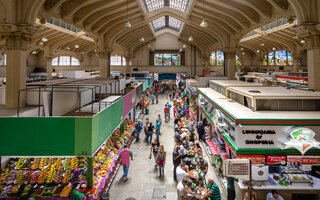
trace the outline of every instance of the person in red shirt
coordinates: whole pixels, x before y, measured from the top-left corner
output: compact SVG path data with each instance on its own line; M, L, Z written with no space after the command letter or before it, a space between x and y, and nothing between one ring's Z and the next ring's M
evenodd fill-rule
M166 104L164 108L165 119L169 118L169 108L167 104Z

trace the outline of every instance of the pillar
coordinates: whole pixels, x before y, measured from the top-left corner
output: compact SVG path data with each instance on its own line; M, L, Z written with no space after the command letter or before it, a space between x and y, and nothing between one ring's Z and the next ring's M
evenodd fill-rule
M110 76L110 52L106 51L99 51L97 52L99 59L100 76L102 78L109 78Z
M236 55L235 51L229 51L231 52L226 52L225 63L226 61L225 65L226 63L227 76L229 80L235 80L235 70L236 72L235 56Z
M306 40L307 42L308 47L307 50L307 56L308 74L308 85L309 89L312 89L316 91L320 91L320 58L320 35L313 35L315 36L311 36Z
M27 51L28 38L20 35L19 36L12 34L5 37L6 44L5 45L7 56L6 79L6 108L18 108L18 98L19 90L26 89L26 70L27 56L26 49ZM26 103L26 91L20 91L20 99L19 106L24 107Z
M204 56L202 57L204 64L204 70L207 72L211 70L209 70L210 56L208 57L209 56Z
M293 66L294 71L293 69L294 72L299 72L299 68L300 68L299 62L301 58L302 57L297 56L293 56L293 63L294 61Z
M130 64L131 57L125 57L126 61L125 71L125 75L127 73L131 73Z
M52 61L53 57L51 56L45 56L46 62L47 77L47 80L52 80L52 71L53 73L52 66Z

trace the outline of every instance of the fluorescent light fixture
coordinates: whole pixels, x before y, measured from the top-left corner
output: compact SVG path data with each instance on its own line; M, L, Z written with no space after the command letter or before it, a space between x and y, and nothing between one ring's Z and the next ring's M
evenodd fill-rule
M207 21L206 23L205 19L203 19L200 25L200 27L205 28L209 27L208 26Z

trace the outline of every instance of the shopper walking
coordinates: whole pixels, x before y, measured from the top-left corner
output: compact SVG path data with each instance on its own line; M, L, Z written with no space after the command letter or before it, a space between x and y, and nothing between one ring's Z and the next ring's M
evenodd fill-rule
M161 126L162 124L162 119L160 113L156 119L157 120L159 120Z
M197 129L199 140L203 139L201 140L203 140L204 136L204 127L201 121L200 121L198 125L197 124Z
M158 96L158 91L156 94L156 104L158 104L159 103L158 98L159 94Z
M136 136L136 141L138 142L140 140L139 135L140 137L140 133L143 127L141 119L139 119L136 125L136 133L137 131Z
M148 137L149 123L148 118L147 117L144 128L145 138L145 142L149 142L147 141Z
M159 177L161 178L161 176L164 176L164 168L166 160L166 152L164 150L164 146L162 145L160 145L160 147L159 151L157 155L157 161L156 161L159 168L159 175L160 173Z
M147 139L147 143L151 142L150 143L153 141L152 140L152 136L154 131L154 127L152 123L151 122L148 128Z
M172 106L168 101L166 105L168 106L168 116L170 120L170 111Z
M159 141L160 132L160 128L161 124L157 118L156 125L156 132L157 138Z
M169 118L169 106L168 108L167 103L164 108L165 121L167 122Z
M130 163L130 156L132 161L133 159L133 154L131 150L129 148L128 144L125 144L124 147L125 148L121 150L119 154L119 157L121 161L121 163L123 166L124 177L123 180L126 181L128 180L128 174Z
M154 105L154 98L155 100L154 94L151 94L152 105L153 103Z
M159 150L160 144L159 140L157 139L155 139L151 146L150 151L149 159L151 159L151 152L153 155L155 163L157 160L157 155ZM155 166L156 167L157 167L156 163Z

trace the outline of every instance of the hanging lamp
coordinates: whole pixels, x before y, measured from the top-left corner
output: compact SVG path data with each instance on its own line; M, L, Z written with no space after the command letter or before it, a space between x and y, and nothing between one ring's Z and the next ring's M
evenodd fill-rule
M208 26L208 24L205 19L205 13L204 4L204 0L203 1L203 19L201 23L200 22L200 27L205 28L209 27Z
M127 7L126 14L127 20L124 25L124 27L129 28L133 27L132 26L130 22L129 23L128 12L128 0L127 1Z

